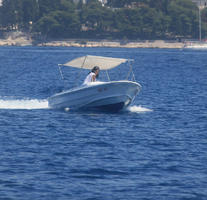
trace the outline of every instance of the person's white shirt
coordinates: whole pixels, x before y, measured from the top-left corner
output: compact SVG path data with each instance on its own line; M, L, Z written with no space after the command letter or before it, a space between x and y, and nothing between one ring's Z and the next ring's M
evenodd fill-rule
M97 75L93 72L90 72L85 79L83 83L83 85L87 85L89 83L93 82L92 79L92 78L95 74L95 76Z

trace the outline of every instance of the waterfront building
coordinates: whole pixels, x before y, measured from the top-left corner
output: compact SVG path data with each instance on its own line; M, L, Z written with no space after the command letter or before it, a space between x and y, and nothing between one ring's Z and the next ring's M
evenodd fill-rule
M206 8L207 6L207 0L192 0L192 2L196 3L200 9Z
M78 2L82 1L83 4L85 4L89 1L91 0L73 0L75 3L80 3ZM107 0L97 0L101 2L103 6L107 3Z

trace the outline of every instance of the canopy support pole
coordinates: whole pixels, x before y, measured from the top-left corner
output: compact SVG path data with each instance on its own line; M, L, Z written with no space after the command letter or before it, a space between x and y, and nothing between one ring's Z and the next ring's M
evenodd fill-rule
M80 75L84 66L85 62L87 58L87 57L86 55L82 64L81 69L77 76L77 80L81 79L80 78ZM78 82L76 82L76 87L78 84Z
M110 80L111 82L108 72L108 70L106 70L106 74L109 82Z
M128 64L130 68L126 78L126 80L128 80L130 75L132 72L132 65L131 65L129 60L128 59Z
M84 61L81 67L82 69L88 56L85 56Z
M136 82L135 76L133 71L132 69L132 73L133 81Z
M58 64L59 70L62 80L64 80L63 74L61 68L61 64Z
M128 62L130 69L127 75L126 79L128 80L131 73L132 75L132 81L135 81L136 82L135 76L133 70L132 64L133 63L129 62L134 60L128 60Z
M61 67L62 65L63 64L58 64L59 71L61 76L61 78L63 81L63 87L66 88L66 80L64 78Z

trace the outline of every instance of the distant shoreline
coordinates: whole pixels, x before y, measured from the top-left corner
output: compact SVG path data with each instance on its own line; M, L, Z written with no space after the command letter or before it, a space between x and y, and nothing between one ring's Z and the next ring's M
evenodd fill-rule
M31 40L33 39L23 36L15 38L10 37L6 39L0 39L0 46L51 46L72 47L101 47L122 48L163 48L176 49L180 49L184 47L184 43L182 42L173 41L157 40L149 41L151 40L135 41L127 41L99 40L86 40L88 39L82 40L80 39L76 40L69 40L49 41L38 42Z
M87 41L83 43L84 42L78 41L69 40L65 41L53 41L41 43L36 46L55 46L74 47L103 47L122 48L163 48L180 49L184 47L184 43L182 42L170 42L162 40L148 41L128 42L116 41L102 40L104 41Z

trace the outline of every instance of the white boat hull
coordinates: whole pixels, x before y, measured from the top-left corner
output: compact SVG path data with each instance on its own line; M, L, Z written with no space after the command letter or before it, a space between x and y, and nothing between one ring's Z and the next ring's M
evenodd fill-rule
M50 107L59 109L64 108L77 109L81 108L82 109L102 109L106 110L117 111L122 109L128 106L134 99L141 89L141 87L138 83L130 81L114 81L110 82L93 83L89 85L76 88L59 93L53 96L48 99Z

